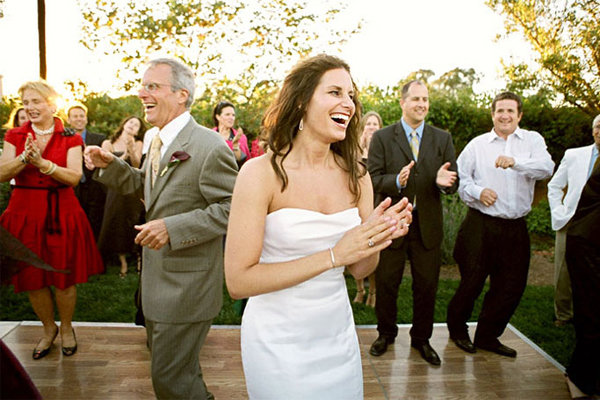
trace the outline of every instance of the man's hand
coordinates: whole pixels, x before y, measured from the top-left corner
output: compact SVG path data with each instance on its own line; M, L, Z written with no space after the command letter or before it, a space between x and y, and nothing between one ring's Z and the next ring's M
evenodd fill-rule
M168 243L170 239L166 225L163 219L159 219L150 221L142 225L135 225L134 228L139 231L139 232L135 238L135 243L142 246L146 246L150 249L158 250Z
M514 158L508 156L500 155L495 162L495 167L498 168L504 168L502 169L510 168L514 166L515 162Z
M492 205L496 202L497 198L497 196L496 192L491 189L487 188L483 189L480 195L480 200L484 205L484 206L488 207Z
M108 152L97 146L86 146L84 153L84 157L85 165L87 169L92 170L96 168L105 168L114 160L114 156L112 153Z
M450 187L456 182L457 176L457 172L448 170L451 164L450 162L445 162L440 168L437 172L436 181L436 185L443 187Z
M405 187L409 178L410 174L410 171L415 164L415 163L416 162L412 161L411 162L402 168L399 174L399 178L398 179L401 187Z

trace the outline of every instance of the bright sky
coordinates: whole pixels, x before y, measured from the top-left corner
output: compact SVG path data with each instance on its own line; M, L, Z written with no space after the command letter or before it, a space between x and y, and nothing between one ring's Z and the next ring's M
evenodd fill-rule
M530 55L527 44L517 39L495 43L494 37L503 31L503 19L484 4L484 0L423 0L415 1L393 0L350 0L349 15L364 17L362 32L351 39L339 55L350 64L354 78L359 86L371 83L381 86L394 85L411 72L421 69L432 69L437 76L457 67L466 69L473 68L484 77L476 91L494 91L504 87L504 82L499 77L501 59L529 60ZM79 43L81 17L75 0L46 0L47 26L48 81L60 90L66 80L87 82L90 88L97 91L106 90L114 77L115 64L107 58L101 62ZM38 79L37 0L4 0L4 18L0 19L0 73L3 77L3 95L13 95L24 81Z

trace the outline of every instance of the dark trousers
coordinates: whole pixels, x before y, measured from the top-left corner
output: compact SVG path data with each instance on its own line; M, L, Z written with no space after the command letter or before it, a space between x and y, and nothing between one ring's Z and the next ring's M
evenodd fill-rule
M470 208L457 234L454 251L454 258L458 262L461 279L458 289L448 305L447 316L447 324L451 338L460 339L468 337L468 328L466 323L471 316L476 300L482 292L486 279L490 276L490 287L485 296L479 317L475 337L475 343L495 343L504 331L519 303L526 286L530 259L530 242L525 219L521 218L512 220L492 217Z
M441 251L439 247L427 250L422 243L418 220L418 213L413 213L413 220L408 234L397 248L387 248L381 252L380 259L376 272L376 314L378 322L377 328L380 335L391 339L396 337L398 332L397 322L397 304L398 290L402 280L405 264L407 256L411 264L413 303L413 325L410 331L411 339L416 342L428 340L432 336L434 311L441 261Z
M589 395L600 395L600 314L597 309L600 302L600 249L583 238L567 235L566 260L571 280L573 297L573 312L576 337L575 347L567 372L571 380L580 390Z

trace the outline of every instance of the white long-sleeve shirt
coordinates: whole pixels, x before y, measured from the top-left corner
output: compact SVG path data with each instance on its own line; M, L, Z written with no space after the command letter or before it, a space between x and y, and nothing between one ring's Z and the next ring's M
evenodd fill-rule
M506 140L500 137L492 130L471 140L461 153L457 160L460 182L458 191L461 198L468 206L476 209L488 215L508 219L515 219L527 215L530 211L534 193L535 181L551 177L554 165L543 138L539 133L518 128L515 132L508 136ZM497 201L487 208L480 200L481 191L486 188L492 189L497 195ZM512 157L516 160L514 166L506 169L496 168L495 163L497 158L502 155Z

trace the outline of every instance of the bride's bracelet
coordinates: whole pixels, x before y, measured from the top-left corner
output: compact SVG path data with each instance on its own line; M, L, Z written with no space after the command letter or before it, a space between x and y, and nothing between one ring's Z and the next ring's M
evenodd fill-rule
M336 266L336 262L333 250L332 248L329 248L330 255L332 264L332 268L335 268Z

